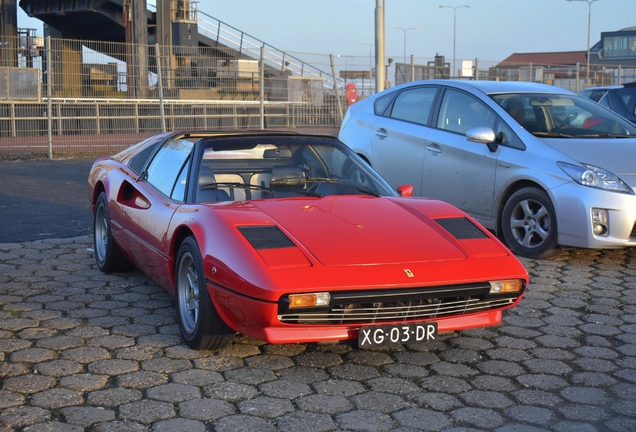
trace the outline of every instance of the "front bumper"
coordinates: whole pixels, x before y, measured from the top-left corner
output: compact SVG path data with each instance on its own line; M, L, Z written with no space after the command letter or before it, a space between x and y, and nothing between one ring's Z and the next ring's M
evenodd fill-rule
M557 217L558 235L558 243L563 246L567 246L587 248L618 248L636 246L636 195L606 191L589 187L585 187L572 182L550 190ZM592 230L592 218L591 214L593 208L606 209L609 217L609 233L605 236L595 235Z
M267 302L244 296L219 287L208 282L208 290L220 315L227 325L241 333L271 343L293 343L331 341L353 339L357 339L360 327L370 325L386 325L410 323L419 323L438 322L438 332L448 332L495 325L501 323L503 310L514 306L519 303L523 294L519 295L514 301L506 302L504 306L498 306L485 310L473 311L467 310L463 313L448 315L442 314L425 318L421 316L417 318L375 321L367 319L363 321L334 323L306 322L299 320L288 322L282 322L278 303Z

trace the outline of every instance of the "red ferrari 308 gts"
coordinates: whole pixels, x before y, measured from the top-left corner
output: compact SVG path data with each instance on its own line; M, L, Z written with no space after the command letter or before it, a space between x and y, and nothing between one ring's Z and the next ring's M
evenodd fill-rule
M504 310L519 303L529 281L525 267L492 235L459 209L438 200L409 197L412 187L400 186L397 193L373 170L336 138L264 131L172 132L154 136L113 156L99 158L90 170L88 195L94 214L94 242L97 266L104 272L119 272L137 267L175 296L178 320L183 338L194 349L216 349L229 344L236 331L272 343L357 339L360 348L430 341L437 333L499 324Z

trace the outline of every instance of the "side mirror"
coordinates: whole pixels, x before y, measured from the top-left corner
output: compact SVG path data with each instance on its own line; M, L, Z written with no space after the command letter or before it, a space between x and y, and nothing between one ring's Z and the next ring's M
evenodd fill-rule
M486 144L491 152L495 152L497 148L495 131L489 127L476 127L469 129L466 133L466 137L469 141Z
M401 185L397 187L397 189L398 195L404 197L412 197L413 191L413 186L411 185Z

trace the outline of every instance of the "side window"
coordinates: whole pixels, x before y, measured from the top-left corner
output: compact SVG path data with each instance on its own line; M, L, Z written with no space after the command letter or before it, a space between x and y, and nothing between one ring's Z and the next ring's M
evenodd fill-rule
M470 129L476 127L491 127L494 131L494 125L496 118L495 114L484 104L480 101L464 93L448 89L445 93L440 109L437 125L437 128L463 134L464 134Z
M159 142L158 142L148 147L132 158L131 159L128 165L135 173L140 174L146 162L156 148Z
M152 185L164 195L170 197L173 195L173 190L179 191L179 187L176 185L178 178L184 175L184 167L186 166L194 144L187 140L179 139L175 139L167 142L158 152L148 167L148 171L147 182ZM182 195L179 200L184 200Z
M625 108L629 109L630 103L631 98L633 97L634 93L629 90L631 89L622 88L617 91L620 98L620 99L625 107Z
M382 115L386 109L386 108L393 98L394 97L394 93L393 92L376 99L374 103L374 113L377 115Z
M525 146L521 140L512 131L508 125L503 121L500 118L496 123L495 129L494 129L496 137L496 142L502 145L522 150L524 150Z
M187 179L191 158L188 158L187 162L183 167L177 179L177 181L170 196L173 200L183 202L185 201L185 195Z
M428 125L429 115L438 89L434 87L421 87L403 91L397 97L393 105L390 117L395 119L402 120L424 125Z

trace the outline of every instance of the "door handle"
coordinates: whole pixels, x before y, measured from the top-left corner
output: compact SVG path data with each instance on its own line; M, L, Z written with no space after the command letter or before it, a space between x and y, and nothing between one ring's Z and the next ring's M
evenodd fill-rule
M388 136L388 135L387 131L383 128L376 130L375 134L380 138L387 138Z
M428 151L436 155L442 152L442 150L439 146L438 144L432 143L434 144L429 144L426 148Z

